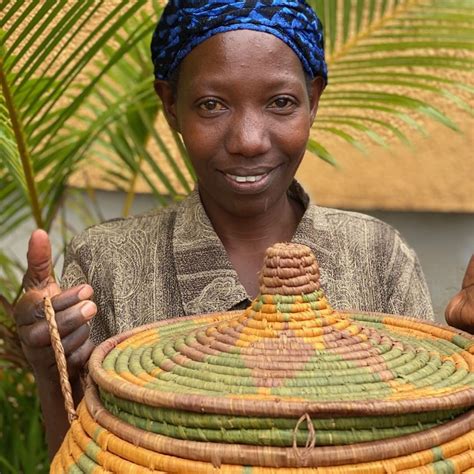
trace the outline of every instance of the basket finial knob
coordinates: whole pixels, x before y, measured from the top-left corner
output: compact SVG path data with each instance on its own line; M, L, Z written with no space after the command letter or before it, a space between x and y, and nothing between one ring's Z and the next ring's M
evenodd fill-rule
M267 249L264 260L264 265L260 275L260 294L298 295L311 293L320 289L320 276L319 267L315 257L310 248L302 244L288 243L278 243Z

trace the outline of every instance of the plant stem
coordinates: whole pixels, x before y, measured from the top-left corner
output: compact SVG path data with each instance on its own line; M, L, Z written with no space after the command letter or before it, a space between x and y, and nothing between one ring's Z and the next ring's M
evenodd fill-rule
M130 213L133 202L136 194L135 189L137 181L139 171L141 166L142 160L142 156L140 155L137 165L137 170L133 172L132 179L131 177L130 184L129 189L128 189L122 212L122 217L128 217Z
M28 195L34 219L38 228L44 228L44 223L42 217L36 185L33 174L32 165L24 135L19 115L16 110L4 70L3 59L0 54L0 81L2 89L15 137L18 150L24 173L28 191Z

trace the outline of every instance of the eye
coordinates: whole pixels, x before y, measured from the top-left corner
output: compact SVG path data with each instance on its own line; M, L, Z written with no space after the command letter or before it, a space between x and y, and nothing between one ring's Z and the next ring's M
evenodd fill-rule
M296 103L292 98L283 96L285 97L279 97L275 99L270 103L269 107L272 108L276 109L285 110L290 109L296 105Z
M205 112L211 113L214 112L219 112L225 109L225 107L221 102L216 99L206 99L198 104L199 109Z

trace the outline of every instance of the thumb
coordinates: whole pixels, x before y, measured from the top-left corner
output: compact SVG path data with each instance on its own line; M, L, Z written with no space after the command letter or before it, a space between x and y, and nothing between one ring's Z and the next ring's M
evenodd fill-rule
M34 289L45 289L50 285L54 286L52 295L60 291L55 281L52 270L52 258L50 241L48 235L44 230L38 229L33 232L30 238L28 247L27 260L28 268L23 280L23 285L25 290Z

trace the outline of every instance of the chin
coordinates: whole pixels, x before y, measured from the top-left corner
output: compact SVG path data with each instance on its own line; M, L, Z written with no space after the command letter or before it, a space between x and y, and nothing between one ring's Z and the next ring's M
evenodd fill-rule
M262 195L251 195L241 196L241 195L236 198L229 199L230 202L226 202L224 206L227 212L237 217L244 218L258 217L266 213L275 203L277 199L274 197Z

